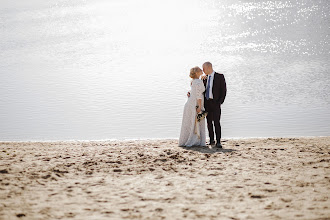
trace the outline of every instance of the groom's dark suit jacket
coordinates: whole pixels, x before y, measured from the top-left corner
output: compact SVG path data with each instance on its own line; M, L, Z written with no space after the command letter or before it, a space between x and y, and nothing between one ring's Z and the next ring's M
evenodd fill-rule
M226 96L227 90L226 86L226 82L223 74L220 74L215 72L213 82L212 95L213 93L213 100L217 102L215 103L222 104L223 104L224 101ZM205 89L207 86L207 79L205 79L204 81ZM204 96L205 98L205 95ZM205 99L206 101L206 98Z

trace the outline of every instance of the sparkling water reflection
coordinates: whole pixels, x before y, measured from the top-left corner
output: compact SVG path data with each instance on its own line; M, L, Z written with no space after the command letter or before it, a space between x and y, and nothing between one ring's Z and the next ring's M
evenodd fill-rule
M330 80L329 69L330 48L329 44L330 4L327 0L312 1L306 0L277 1L195 0L189 1L131 0L97 1L89 2L81 0L67 1L45 1L37 0L21 3L5 0L0 9L0 30L1 34L0 73L0 140L46 140L134 138L178 138L183 108L190 81L188 77L189 69L208 60L212 62L216 70L225 74L228 86L228 95L223 108L222 120L224 137L299 136L309 136L330 135Z

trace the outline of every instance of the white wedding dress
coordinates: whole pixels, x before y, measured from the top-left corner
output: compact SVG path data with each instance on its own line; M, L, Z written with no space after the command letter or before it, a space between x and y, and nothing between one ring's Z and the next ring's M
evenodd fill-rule
M191 84L190 96L187 101L184 107L181 130L179 141L179 146L184 146L188 147L195 146L206 146L206 139L205 122L205 118L197 122L196 119L196 114L197 116L196 110L197 100L200 99L202 100L202 110L204 110L204 101L203 92L206 91L202 80L198 79L194 79Z

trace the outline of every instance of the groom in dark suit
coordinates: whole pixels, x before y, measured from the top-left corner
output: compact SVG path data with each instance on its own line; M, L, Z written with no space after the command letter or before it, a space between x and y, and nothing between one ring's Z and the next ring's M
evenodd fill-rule
M223 74L218 73L214 72L211 62L205 62L203 65L203 71L206 75L203 81L206 88L204 98L204 105L205 109L208 113L207 118L207 124L209 133L210 141L210 145L215 145L214 136L214 129L215 127L216 139L216 146L222 149L221 140L221 127L220 123L221 113L221 105L224 101L227 93L226 82Z

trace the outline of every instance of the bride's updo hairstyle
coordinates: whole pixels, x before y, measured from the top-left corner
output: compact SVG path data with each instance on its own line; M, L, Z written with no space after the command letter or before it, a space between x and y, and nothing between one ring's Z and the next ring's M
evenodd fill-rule
M202 70L197 66L190 69L190 75L189 75L192 79L196 78L198 72Z

